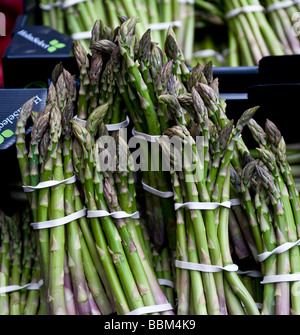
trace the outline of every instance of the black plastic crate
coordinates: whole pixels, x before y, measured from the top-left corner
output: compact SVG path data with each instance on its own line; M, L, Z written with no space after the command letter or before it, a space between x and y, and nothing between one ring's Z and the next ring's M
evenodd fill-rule
M48 86L52 71L57 64L61 62L65 68L74 75L78 75L78 67L72 51L73 41L69 36L60 33L46 26L40 25L27 25L27 15L23 15L18 17L12 36L12 42L7 48L2 59L4 80L4 84L5 88L46 87Z
M258 67L242 68L214 68L214 76L219 78L220 84L220 93L226 98L227 104L227 113L229 118L236 121L243 112L247 109L256 106L260 106L254 117L257 122L264 127L267 118L275 123L284 137L287 143L293 143L300 142L298 119L300 111L299 105L300 87L300 55L290 55L286 56L272 56L263 58ZM243 135L246 139L250 147L255 147L256 143L252 138L250 131L246 128Z

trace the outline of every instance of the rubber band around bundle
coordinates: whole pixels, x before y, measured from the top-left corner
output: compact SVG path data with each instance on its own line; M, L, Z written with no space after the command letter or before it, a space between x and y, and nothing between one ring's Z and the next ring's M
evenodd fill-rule
M44 221L33 223L30 224L34 230L38 230L42 229L51 228L67 224L68 223L76 220L86 216L87 210L85 207L84 209L61 218L45 221Z
M259 262L263 262L264 261L271 256L275 254L278 255L288 251L289 250L294 247L299 246L300 246L300 238L298 241L294 242L287 242L277 247L271 251L269 251L259 254L258 257L257 256Z
M192 210L214 210L220 207L224 207L229 209L233 206L237 206L241 204L241 200L239 199L232 199L232 200L219 203L217 202L195 202L179 203L175 203L174 206L175 210L178 210L182 208L186 208Z
M245 275L252 278L262 278L263 276L261 272L259 271L251 270L245 271L239 270L238 269L237 274L241 275Z
M136 309L125 314L126 315L139 315L156 313L169 311L174 309L170 303L165 303L167 304L161 304L150 306L146 306L139 308Z
M158 139L165 135L151 135L143 133L136 131L135 127L133 127L132 131L132 135L138 138L140 138L146 140L148 142L152 143L156 143Z
M84 120L83 120L77 117L79 116L75 115L73 118L74 120L84 126L86 126L86 122L88 121Z
M88 211L87 212L87 218L96 218L107 217L111 217L115 219L120 219L131 218L136 219L140 218L140 216L139 212L131 213L132 214L127 213L124 211L109 212L105 210L90 210Z
M127 118L123 121L119 123L113 124L108 124L107 123L106 128L109 132L116 131L120 130L122 128L126 128L130 124L130 120L128 116L125 117ZM83 125L84 126L86 126L86 122L88 121L80 119L76 114L73 118L75 121Z
M157 279L159 284L162 286L164 286L169 287L174 289L174 287L175 287L173 282L169 280L163 278L159 278Z
M263 279L260 283L264 285L267 284L274 283L291 282L300 281L300 273L296 273L294 274L284 274L265 276Z
M239 15L242 14L250 13L255 12L264 12L265 10L265 8L263 6L259 5L250 5L248 6L241 7L230 11L225 14L226 19L230 19Z
M267 13L273 12L273 11L287 8L292 6L296 3L292 0L288 0L286 1L282 1L274 3L266 7L266 9L265 9Z
M25 289L30 290L39 290L40 288L43 284L43 280L42 279L37 283L30 283L22 286L18 285L12 285L1 287L0 288L0 294L8 293L17 291Z
M115 124L107 124L106 127L109 132L116 131L120 130L122 128L126 128L130 124L130 120L128 116L125 117L127 118L123 121L119 123Z
M169 22L153 23L149 24L149 29L151 29L153 31L167 30L170 26L173 27L181 27L182 24L181 21L171 21L173 22Z
M187 4L194 5L195 4L195 0L178 0L176 1L180 4Z
M144 190L150 193L160 197L163 198L172 198L174 195L175 194L171 191L163 192L156 189L148 185L142 180L142 186Z
M86 31L82 32L72 33L70 37L74 40L81 40L90 39L92 35L91 31Z
M225 58L222 53L216 51L212 49L204 49L206 50L201 50L194 52L192 56L196 58L197 57L201 58L214 57L220 62L223 64L227 63L226 62Z
M231 264L223 267L223 266L212 265L197 263L187 262L183 261L175 260L175 267L187 270L203 272L208 273L216 273L224 271L231 272L237 272L239 267L235 264Z
M255 305L256 303L257 308L261 310L263 308L263 304L261 303L257 303L256 301Z
M63 3L62 1L58 1L54 3L44 4L40 3L39 6L40 9L45 11L49 11L53 9L53 8L60 7L61 7Z
M34 186L22 186L25 193L30 193L36 191L34 190L38 190L56 186L64 184L64 185L71 184L75 183L77 179L76 175L75 175L71 177L63 180L61 181L52 180L41 182L38 185Z
M62 5L62 9L65 9L69 7L73 6L82 2L85 2L89 0L64 0L63 4Z

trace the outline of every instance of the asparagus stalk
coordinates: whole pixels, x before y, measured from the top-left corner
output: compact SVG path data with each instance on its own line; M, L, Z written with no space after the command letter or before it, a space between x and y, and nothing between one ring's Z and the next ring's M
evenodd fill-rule
M8 227L8 225L5 214L1 210L0 214L1 222L1 264L0 281L1 285L0 287L4 287L9 285L10 281L10 237ZM5 293L0 293L0 315L10 315L9 298L9 294Z
M229 284L232 288L235 293L239 298L245 307L248 314L253 315L260 315L259 311L252 297L241 281L238 276L235 272L225 272L225 276ZM220 208L220 221L218 229L221 250L223 261L224 266L228 265L233 263L231 257L230 252L230 248L228 242L228 225L229 209L224 207ZM226 177L222 194L222 201L230 201L230 170L228 167L227 175Z
M20 222L18 216L14 216L12 217L7 217L8 227L10 234L12 243L11 248L11 264L10 281L10 285L15 285L19 286L21 281L21 251L22 245L20 237L20 225L19 227ZM20 291L10 292L10 315L21 315L21 300Z
M80 85L78 101L78 110L77 115L79 119L86 120L87 118L88 109L89 101L89 92L88 88L90 83L89 74L89 68L90 64L87 52L79 41L74 41L74 52L77 63L80 70Z
M278 189L276 188L274 180L271 174L269 173L263 168L257 165L256 166L257 173L263 185L269 193L274 211L275 216L277 225L276 229L278 244L280 245L288 241L287 227L284 216L284 211L282 203ZM278 292L276 298L276 314L281 315L290 315L290 284L286 282L281 283L276 283L276 291ZM290 266L289 251L285 252L285 253L278 255L278 274L283 274L290 273Z
M108 277L115 300L118 313L125 314L131 310L129 309L143 306L136 287L132 286L133 278L131 282L128 280L131 272L128 269L128 262L120 262L123 258L124 252L122 252L121 239L115 240L115 236L119 236L110 218L104 218L103 231L98 218L91 218L91 223L99 254L107 276ZM91 137L85 128L76 122L71 120L73 132L82 145L84 154L85 163L84 167L85 171L85 183L84 183L89 210L98 210L94 197L93 174L93 160L91 142ZM104 231L111 238L113 243L118 247L121 254L115 254L107 245L106 239L104 235ZM117 276L120 275L120 279L123 283L126 277L126 295ZM106 202L102 202L104 206ZM118 274L117 274L116 269L118 270ZM106 206L103 208L107 209ZM115 264L116 270L114 267ZM123 268L124 265L125 271Z

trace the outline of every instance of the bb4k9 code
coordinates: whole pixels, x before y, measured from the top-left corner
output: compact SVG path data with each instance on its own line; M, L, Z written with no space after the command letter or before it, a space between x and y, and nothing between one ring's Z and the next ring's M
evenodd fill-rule
M149 330L192 330L195 328L196 324L194 320L149 320Z

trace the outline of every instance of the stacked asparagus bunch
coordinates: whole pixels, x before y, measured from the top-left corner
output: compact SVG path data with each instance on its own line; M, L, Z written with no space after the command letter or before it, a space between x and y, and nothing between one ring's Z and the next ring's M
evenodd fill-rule
M130 217L113 218L109 216L91 217L91 224L98 248L101 252L101 260L105 273L108 277L118 313L125 314L143 307L166 304L167 300L160 287L153 268L148 256L138 218L134 219L129 215L135 213L136 205L134 185L129 168L124 171L118 172L103 171L101 155L109 155L101 143L106 129L104 124L100 125L99 137L94 138L93 134L98 132L99 124L95 118L98 108L87 118L87 128L75 121L71 122L76 141L81 146L76 146L76 157L78 157L78 172L85 191L86 205L89 211L105 211L111 213L124 211ZM127 144L119 140L117 151L124 156L128 150ZM102 117L97 119L103 122L104 113L102 107ZM168 314L173 314L172 310L164 312ZM113 162L117 157L111 156ZM109 109L106 104L105 110Z
M241 131L257 108L247 111L233 131L233 124L226 118L224 101L219 101L217 80L212 81L212 66L210 62L203 71L200 64L190 73L187 69L183 54L177 43L173 30L169 27L165 44L165 55L168 62L164 62L163 52L157 45L151 42L149 32L145 33L139 42L135 34L136 17L125 19L117 33L117 38L109 41L101 40L97 45L114 45L110 58L115 60L116 67L109 73L114 73L116 82L120 83L119 88L136 130L156 137L160 135L174 133L188 141L192 139L188 132L188 127L194 136L201 128L206 137L208 148L208 114L215 124L215 135L217 139L221 129L225 127L224 133L228 136L218 140L223 143L226 154L222 156L223 151L219 148L216 158L220 165L215 167L211 181L210 195L207 194L206 203L214 195L214 202L225 201L230 191L222 193L222 182L217 180L219 168L222 172L220 177L225 183L224 169L228 168L233 157ZM221 308L215 292L208 289L209 283L215 286L212 273L207 274L205 291L208 296L208 310L205 302L200 306L197 294L201 291L201 287L193 283L195 292L190 296L194 299L194 304L190 310L186 294L180 290L189 288L189 279L181 281L176 269L176 283L182 282L176 289L178 298L183 299L179 308L184 313L207 313L212 314L227 313L227 306L223 299ZM232 307L231 313L245 313L240 300L247 296L243 303L248 313L257 313L258 311L252 298L236 274L228 274L234 288L239 290L239 296L234 295L231 287L227 290L237 306ZM197 264L198 258L209 263L210 251L207 250L206 258L200 251L206 238L196 222L201 220L202 215L199 209L194 222L198 240L197 251L194 259ZM210 217L205 223L213 232L209 239L219 243L214 220L212 219L213 211L209 211L204 214ZM178 247L179 240L185 239L185 229L179 235L178 230L183 225L176 211L177 233L177 256L183 254L184 250ZM192 193L194 182L184 186L190 190L189 197L193 197L191 202L197 202L198 196ZM208 172L210 157L207 149L204 177ZM225 210L220 209L224 214L222 229L226 232L227 219ZM224 255L229 242L223 234ZM159 177L153 186L159 187L163 180ZM138 107L132 112L131 100ZM222 263L219 252L219 260L215 255L214 261ZM207 114L200 108L206 104ZM202 187L206 186L202 178L199 183ZM176 190L175 202L181 191ZM175 186L174 177L171 173L172 180L171 185ZM154 225L150 231L158 227L159 221ZM124 89L130 91L130 100ZM201 274L198 272L197 280L201 280ZM197 100L194 108L192 97ZM213 189L215 184L218 191L218 195ZM154 206L152 211L158 211L158 207ZM149 169L148 176L150 181L151 173ZM218 278L224 278L222 272ZM198 115L193 109L197 107ZM189 220L195 219L192 214ZM147 178L147 174L143 174L143 178ZM130 79L123 85L126 78ZM230 263L230 257L225 262ZM199 158L196 165L201 163ZM166 192L165 188L159 191ZM229 141L231 135L234 139ZM173 212L172 207L167 208Z
M234 131L232 121L225 127L220 135L216 133L210 138L207 110L204 106L199 93L193 88L193 99L194 109L202 113L203 120L199 125L201 126L200 135L204 137L202 148L197 148L193 137L183 125L175 126L164 133L171 137L176 136L181 138L183 142L191 145L191 151L183 153L188 162L182 171L176 173L176 163L172 174L175 203L178 204L177 225L177 238L178 242L177 257L177 262L187 262L182 266L178 264L177 275L177 293L179 298L178 309L179 314L213 315L218 314L259 314L257 307L250 293L236 272L229 270L218 272L201 270L197 274L189 265L203 264L207 266L214 265L221 267L233 265L229 241L229 217L230 209L224 207L220 208L218 204L230 201L230 186L229 169L235 146L242 130L257 109L252 109L246 112L240 120ZM216 207L209 206L202 211L197 207L197 203L204 205L212 202ZM183 204L195 204L196 208L188 205L185 211ZM174 152L174 161L179 158ZM195 169L191 172L194 163Z
M291 168L292 174L297 188L300 193L300 166L299 168L300 160L300 147L299 143L295 143L293 144L287 144L287 161L289 164Z
M41 278L39 260L35 240L30 231L30 214L29 210L25 210L22 214L17 213L12 216L6 216L2 210L0 216L1 239L0 240L1 254L0 287L1 292L0 297L0 315L38 315L40 310L40 292L39 288L43 283L39 283Z
M163 50L151 40L151 31L146 31L139 40L136 33L139 17L119 17L121 24L114 31L97 19L93 28L89 54L79 42L74 42L74 51L80 70L80 87L77 95L73 77L59 65L53 71L47 105L40 115L32 114L33 100L24 105L20 114L16 134L19 163L24 185L36 186L40 181L61 180L78 174L80 181L75 184L61 184L28 193L34 222L59 219L87 207L89 217L80 217L65 225L38 230L37 236L45 288L45 301L51 314L96 314L115 311L119 314L136 313L140 308L148 307L151 313L173 314L172 308L166 306L170 302L179 314L260 314L256 304L263 301L262 314L289 314L289 296L293 313L298 314L298 301L294 284L289 285L286 279L278 284L268 283L262 287L254 279L251 287L246 273L238 272L234 262L249 259L265 278L274 274L297 273L299 261L296 247L278 256L278 263L274 265L273 256L260 262L262 253L286 242L296 242L299 198L285 154L284 142L277 128L268 120L265 135L252 118L258 107L247 110L235 124L226 117L226 102L219 96L218 79L213 79L211 61L204 68L198 63L190 73L173 29L169 26ZM130 116L136 134L143 138L141 146L147 160L146 169L140 174L133 174L140 165L128 154L130 148L119 127L113 127L112 137L117 150L107 150L105 141L110 126L125 120L126 114ZM254 160L240 134L247 124L263 147L259 151L261 161ZM28 155L25 143L25 124L30 115L34 123ZM161 194L172 193L172 198L161 196L140 188L140 179L135 183L135 177L141 177L143 181ZM175 139L185 145L183 153L167 145ZM182 153L187 160L182 170L176 170ZM165 171L162 166L166 156L171 159L170 169ZM234 197L242 199L242 206L232 206ZM174 285L175 291L165 286L166 280ZM125 156L125 169L117 169ZM158 141L160 147L152 147L154 141ZM197 147L198 136L204 139ZM108 162L114 163L112 169L107 168ZM289 271L288 253L292 257ZM271 154L278 155L277 162ZM151 166L159 166L155 172Z
M286 145L286 159L288 163L290 166L294 181L299 192L300 189L299 185L300 175L300 166L299 168L300 160L300 147L299 143L291 143ZM255 149L251 149L250 152L252 157L256 159L260 157L258 151Z
M299 4L295 4L282 1L274 0L266 0L263 2L266 9L268 19L281 44L282 44L286 54L300 54L300 48L299 33L297 27L298 18L298 14L300 9Z
M90 32L95 21L100 19L108 26L115 28L119 25L117 16L139 16L142 20L141 24L137 27L137 36L140 38L147 29L151 27L153 39L162 46L165 38L167 29L169 25L173 25L178 39L186 52L186 57L191 57L194 38L194 23L195 19L194 12L194 6L188 2L180 2L173 0L163 1L149 0L145 2L138 0L96 0L80 1L74 4L69 4L68 0L62 1L61 6L56 6L52 0L40 0L40 7L42 11L42 21L44 25L50 26L54 29L72 36L80 41L87 51L89 47ZM189 35L189 39L184 37Z
M32 220L40 256L40 262L43 281L43 289L41 314L67 314L71 315L104 314L111 314L114 309L114 302L110 296L107 278L103 279L101 262L95 244L94 238L87 218L82 215L73 218L72 214L84 211L84 201L80 194L80 190L74 182L73 151L71 122L75 106L76 92L75 80L60 64L53 70L52 81L48 91L47 104L41 113L37 115L33 112L34 100L30 100L23 106L18 119L16 133L16 141L17 153L23 185L31 187L32 192L28 192L28 199L31 206ZM26 141L25 132L27 120L33 118L33 125L30 142ZM52 180L58 181L54 186L46 183L46 187L33 188L43 182L48 182ZM68 224L60 223L60 219L71 215L71 220ZM65 184L59 182L73 178L73 182Z
M195 34L196 38L196 43L203 38L197 38L198 34L202 36L205 31L215 37L221 34L225 26L228 36L222 36L227 40L228 50L226 53L226 66L250 66L257 65L261 58L270 55L299 54L299 48L298 19L297 14L299 10L299 4L278 0L267 0L263 1L251 0L235 0L226 2L220 1L196 1L196 5L203 11L206 11L207 17L211 20L204 20L203 15L196 19L196 27L199 27ZM217 55L224 53L224 45L223 47L217 39L213 48L208 49L215 50ZM218 65L218 58L214 57L214 64ZM202 50L197 46L194 53Z
M240 58L245 66L257 65L261 58L270 55L282 55L287 51L285 51L267 19L265 13L263 12L264 8L259 9L258 7L257 11L239 14L239 15L228 16L227 14L229 29L230 65L237 65ZM246 0L233 0L235 1L226 2L225 8L227 13L231 13L239 8L249 6L260 6L259 1L253 0L248 1ZM240 51L241 56L237 56Z
M277 127L268 119L264 130L252 119L248 125L259 146L259 159L255 159L247 154L245 158L246 164L240 177L232 171L232 182L240 195L243 199L248 217L251 221L253 237L258 254L256 258L261 264L261 271L264 277L263 299L262 314L273 315L299 314L299 299L295 289L299 284L299 280L295 274L299 273L299 248L296 243L299 238L298 233L299 229L299 196L287 158L285 141ZM281 251L274 252L273 250L281 246ZM291 242L288 248L284 247Z
M193 4L188 1L157 1L149 0L144 3L137 0L124 1L110 0L96 0L80 1L74 4L66 0L60 5L51 0L40 0L43 24L70 35L81 43L88 53L89 49L90 32L96 19L100 19L108 26L115 28L119 25L117 16L139 16L143 22L136 28L139 39L149 27L152 32L152 38L162 47L164 43L168 26L173 25L178 42L184 53L189 66L193 66L200 62L205 63L212 59L215 66L252 66L257 65L261 58L270 55L299 54L300 50L297 14L299 10L299 4L294 4L281 0L242 0L226 1L212 0L208 1L198 0Z
M111 100L113 91L101 90L102 95L98 95L100 82L109 86L109 71L114 63L105 61L106 55L96 49L102 47L96 44L92 50L91 69L89 67L89 58L84 49L79 43L75 43L75 52L81 72L81 83L77 99L74 78L59 64L53 71L51 84L48 91L47 105L39 115L32 112L33 99L27 102L21 110L16 132L18 157L24 186L30 186L34 192L27 194L31 205L34 224L37 228L37 238L41 253L41 263L45 289L44 302L48 314L110 314L113 310L122 315L145 306L152 306L154 314L160 313L173 314L172 307L168 302L156 278L155 272L146 250L143 236L136 217L114 218L109 215L89 218L79 217L64 225L56 224L60 219L84 210L84 203L89 211L102 210L109 212L122 211L128 214L136 212L135 190L133 174L130 170L113 174L102 172L102 164L99 153L103 151L102 137L107 134L104 120L110 120L112 110L117 111L116 102ZM40 182L68 180L74 176L74 170L80 178L80 184L71 183L46 186L45 188L32 188ZM31 114L34 122L28 151L25 141L25 125ZM123 143L116 134L112 134L118 141L118 152L128 152L127 143ZM93 33L93 40L103 32L96 23ZM96 103L103 98L109 102L99 106ZM72 120L76 109L76 116L82 117L79 122ZM103 63L107 66L103 69L103 78L100 78ZM85 118L87 127L80 124ZM94 69L95 61L99 66ZM93 108L93 102L99 107ZM113 120L118 118L114 113ZM91 95L85 93L86 88ZM164 305L163 309L158 305Z

